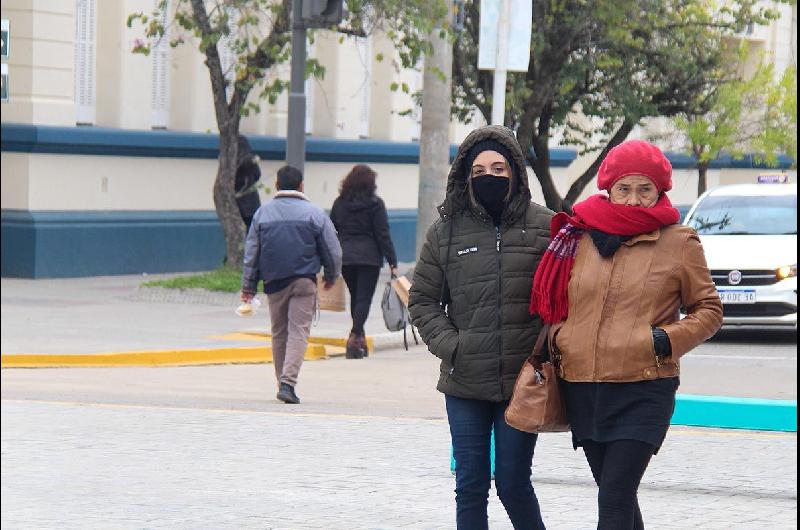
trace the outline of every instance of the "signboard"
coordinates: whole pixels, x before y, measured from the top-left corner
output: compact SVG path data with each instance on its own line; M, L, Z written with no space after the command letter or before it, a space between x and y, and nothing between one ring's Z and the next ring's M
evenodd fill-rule
M784 173L765 173L757 176L757 183L788 183L788 175Z
M8 69L8 65L4 63L0 66L0 101L5 102L9 101Z
M2 38L1 48L0 51L3 59L8 59L9 45L9 19L2 19L1 23L0 34Z
M509 28L507 34L509 40L507 66L507 71L527 72L529 62L532 27L532 0L507 0L510 4ZM501 0L480 0L480 23L478 68L484 70L494 70L496 66L498 38L498 30L500 15Z

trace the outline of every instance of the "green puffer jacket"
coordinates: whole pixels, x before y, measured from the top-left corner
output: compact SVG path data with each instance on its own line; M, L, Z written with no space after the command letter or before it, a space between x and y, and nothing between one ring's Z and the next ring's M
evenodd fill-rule
M440 218L430 228L415 269L409 304L411 318L431 352L441 359L438 390L452 396L498 402L510 399L515 381L523 363L531 352L541 328L541 321L529 315L529 305L533 274L550 241L549 228L553 212L531 201L523 153L511 130L498 126L488 126L473 131L461 145L448 177L447 196L440 209ZM498 229L484 209L470 198L466 153L475 143L488 138L496 139L513 153L513 170L512 194L503 216L501 225Z

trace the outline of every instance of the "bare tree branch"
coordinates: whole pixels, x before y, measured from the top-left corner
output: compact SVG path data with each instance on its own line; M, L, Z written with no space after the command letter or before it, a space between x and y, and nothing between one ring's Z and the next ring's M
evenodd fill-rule
M624 141L636 125L636 121L626 118L606 145L597 156L595 160L584 172L577 180L572 183L565 198L570 204L574 203L578 198L584 189L595 177L600 166L610 150Z

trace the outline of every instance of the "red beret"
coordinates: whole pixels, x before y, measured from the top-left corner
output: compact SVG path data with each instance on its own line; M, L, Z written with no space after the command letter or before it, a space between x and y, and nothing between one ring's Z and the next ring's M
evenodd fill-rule
M672 187L672 167L668 159L658 147L645 141L639 140L629 140L611 149L602 163L598 172L597 183L599 189L608 191L621 178L631 175L643 175L652 180L660 192L669 191Z

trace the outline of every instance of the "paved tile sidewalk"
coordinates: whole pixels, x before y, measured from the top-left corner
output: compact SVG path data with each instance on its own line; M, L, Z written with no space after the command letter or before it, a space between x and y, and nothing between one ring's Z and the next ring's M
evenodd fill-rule
M2 528L102 528L441 529L454 527L453 478L448 469L449 437L445 421L435 420L148 407L2 401ZM654 458L639 495L648 528L671 529L797 528L797 439L796 434L673 428L662 451ZM549 529L589 529L595 526L595 491L581 455L572 451L567 433L541 436L534 467L535 482ZM491 529L511 528L495 495L490 500Z

